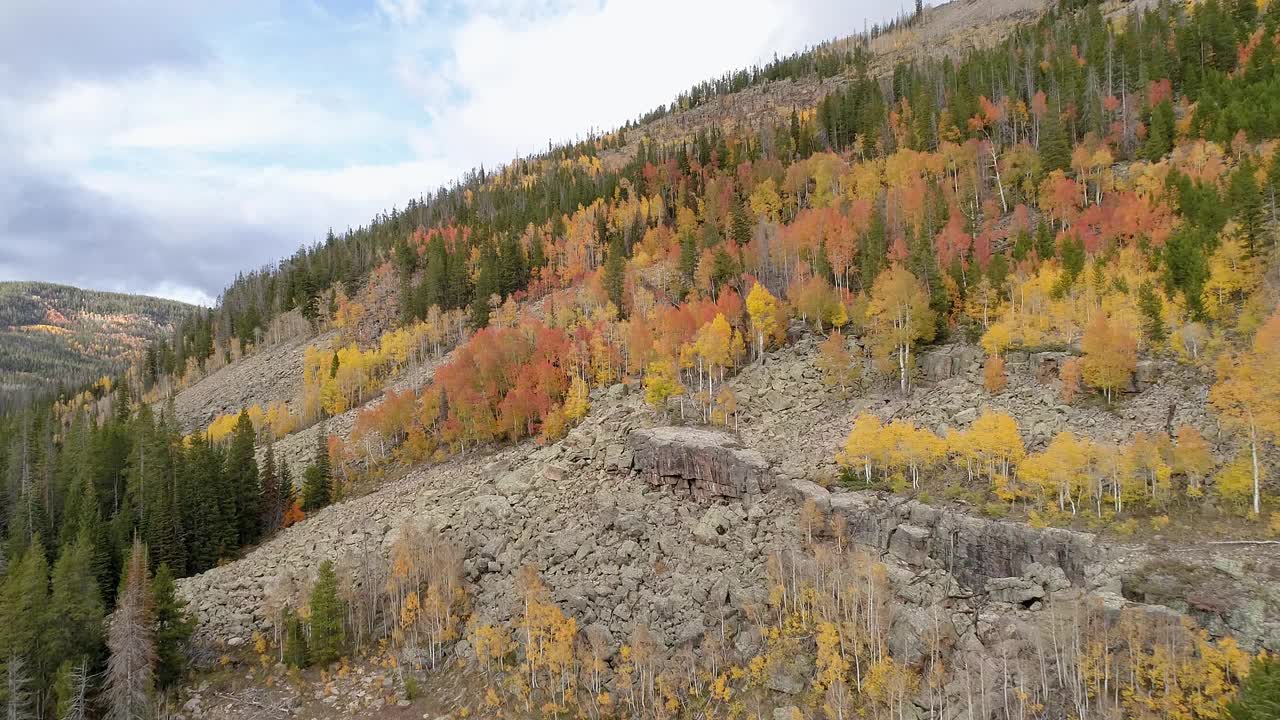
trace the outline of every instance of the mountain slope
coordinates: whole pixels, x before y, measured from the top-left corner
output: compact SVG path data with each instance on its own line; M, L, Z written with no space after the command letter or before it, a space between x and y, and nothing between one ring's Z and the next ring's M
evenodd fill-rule
M63 384L76 384L119 370L132 354L143 349L149 341L171 332L180 318L194 310L194 306L175 301L145 296L87 290L68 286L35 282L2 282L0 286L0 407L28 395Z

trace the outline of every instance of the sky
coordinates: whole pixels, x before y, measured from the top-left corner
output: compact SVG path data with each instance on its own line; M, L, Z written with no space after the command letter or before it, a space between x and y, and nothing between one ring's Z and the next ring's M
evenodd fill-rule
M912 0L221 0L216 3L149 0L7 0L0 4L0 280L41 280L211 304L237 273L275 262L334 229L340 232L438 187L481 164L490 167L592 131L611 129L671 99L696 82L862 28L896 14Z

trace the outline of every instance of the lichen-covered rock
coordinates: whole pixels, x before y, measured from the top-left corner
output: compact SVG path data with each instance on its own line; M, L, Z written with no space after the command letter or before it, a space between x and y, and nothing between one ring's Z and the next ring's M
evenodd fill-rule
M744 447L735 437L723 431L694 427L660 427L632 430L630 437L633 454L633 466L652 483L668 485L678 493L701 497L741 498L758 495L771 489L773 484L768 461L758 451Z

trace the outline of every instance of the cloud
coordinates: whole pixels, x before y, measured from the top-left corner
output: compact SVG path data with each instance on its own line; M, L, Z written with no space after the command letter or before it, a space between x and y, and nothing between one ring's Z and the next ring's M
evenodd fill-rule
M164 0L97 0L88 3L77 0L41 0L37 2L13 2L0 9L0 81L12 92L39 92L61 79L94 80L108 79L159 66L197 66L209 58L209 49L197 31L201 23L209 20L211 13L196 3L175 3Z
M898 11L881 2L861 1L706 0L695 4L678 0L611 0L562 4L558 13L543 3L520 4L517 11L483 2L474 5L466 20L450 31L442 58L433 42L422 42L411 31L401 35L396 74L434 122L413 135L416 149L451 166L501 162L591 130L608 130L668 101L695 83L768 58L861 30L864 20L883 20ZM390 13L400 24L417 17L419 31L431 20L418 12L401 9ZM388 0L384 4L401 6L414 3Z
M235 0L219 3L173 3L166 0L49 0L0 6L0 278L41 279L206 302L240 272L273 263L331 228L341 231L453 180L473 166L496 164L593 130L613 128L710 76L861 28L864 16L878 19L897 10L867 1L706 0L693 3L670 0L369 0L364 4L320 0L282 4Z

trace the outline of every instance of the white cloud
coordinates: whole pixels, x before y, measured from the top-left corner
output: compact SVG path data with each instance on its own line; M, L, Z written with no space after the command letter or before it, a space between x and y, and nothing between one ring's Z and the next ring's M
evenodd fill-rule
M453 166L501 162L594 129L610 129L674 97L694 83L766 58L860 30L865 17L879 20L897 11L877 2L785 2L781 0L714 0L692 3L675 0L611 0L603 4L579 2L572 11L529 20L529 15L482 8L449 34L447 57L422 60L413 34L403 39L396 71L408 89L418 95L433 122L415 136L416 148Z
M330 48L284 20L245 24L291 34L281 40L300 44L303 57L334 61L320 70L282 49L268 73L249 47L206 40L194 54L182 54L167 45L128 55L125 41L95 46L93 56L66 51L59 74L34 93L0 86L0 256L0 275L55 279L205 302L240 271L277 260L332 227L340 231L450 181L477 164L490 166L596 129L611 128L674 97L693 83L771 56L860 29L865 15L877 20L897 10L868 0L704 0L689 3L676 0L375 0L363 16L334 19L333 36L356 45ZM329 78L327 72L366 72L371 56L385 75ZM209 26L181 16L172 23L184 32ZM120 56L117 73L85 70ZM22 36L22 27L8 27L8 35ZM7 63L0 47L0 78Z
M211 307L214 303L214 298L201 289L169 282L162 282L143 290L142 294L175 300L190 304ZM119 291L130 292L138 292L137 288L122 287Z

